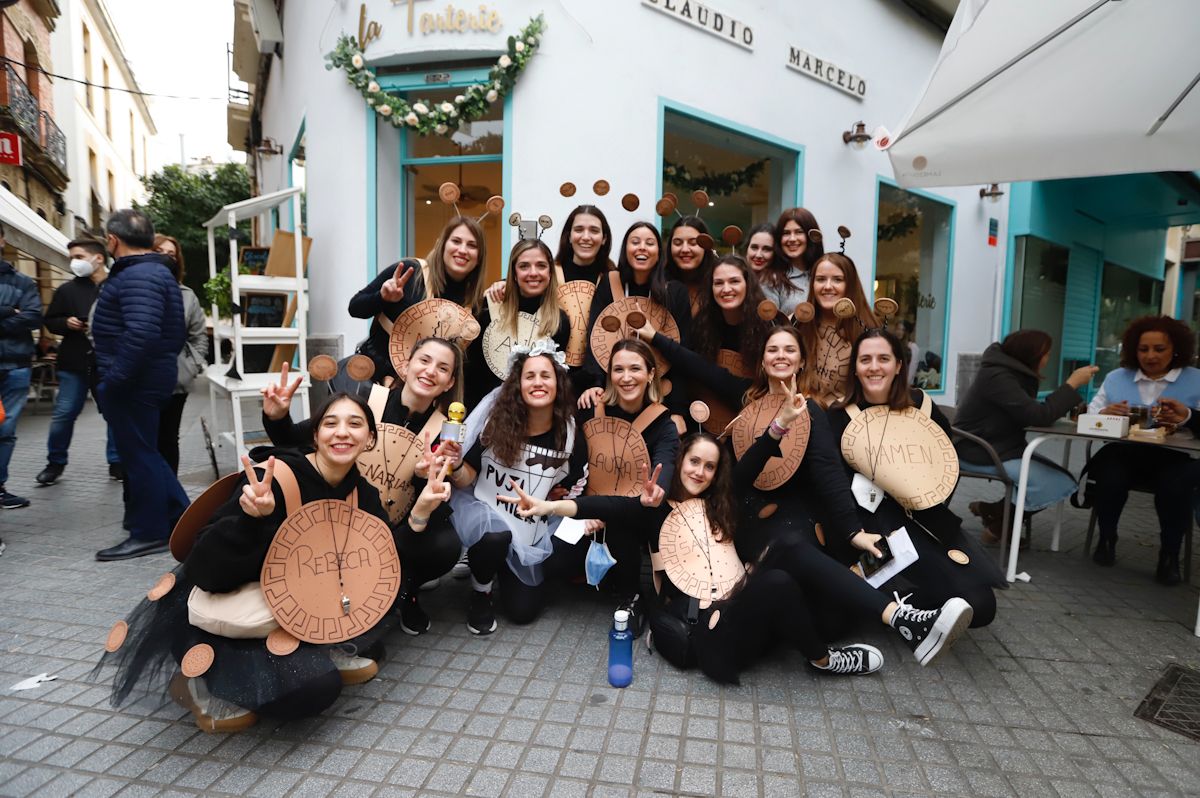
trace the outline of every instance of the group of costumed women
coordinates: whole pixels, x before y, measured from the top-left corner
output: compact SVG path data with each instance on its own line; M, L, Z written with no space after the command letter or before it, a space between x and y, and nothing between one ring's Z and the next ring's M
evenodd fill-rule
M292 717L320 712L348 685L371 679L389 631L420 635L432 629L418 597L420 587L464 561L471 575L466 625L477 636L495 632L498 614L517 625L534 621L559 585L580 580L609 592L664 659L728 683L772 646L796 647L815 670L836 674L870 674L882 668L883 654L870 644L841 642L866 620L892 627L922 665L932 662L965 628L990 623L1001 576L946 505L958 477L946 419L908 379L909 347L880 322L897 310L888 298L869 306L854 264L844 253L825 253L816 219L803 207L785 211L774 226L721 231L730 254L720 255L703 219L677 213L670 194L655 205L660 216L677 218L665 236L650 222L636 221L616 241L604 211L581 204L566 217L556 255L540 238L524 237L511 249L504 281L485 286L486 241L478 220L454 213L427 258L396 262L352 298L348 311L371 325L356 354L339 363L317 357L308 368L332 393L307 421L293 422L289 405L301 381L286 374L263 391L263 422L274 447L252 451L242 474L228 476L197 499L172 537L178 565L110 635L104 661L116 662L115 701L158 674L205 731L244 729L262 715ZM646 559L654 585L641 584Z

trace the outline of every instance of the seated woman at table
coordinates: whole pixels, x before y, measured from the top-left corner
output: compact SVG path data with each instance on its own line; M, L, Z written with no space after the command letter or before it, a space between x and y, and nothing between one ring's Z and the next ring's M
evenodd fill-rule
M1014 482L1018 481L1022 457L1026 444L1025 427L1049 425L1083 402L1081 390L1098 370L1095 366L1084 366L1073 371L1063 384L1041 401L1037 397L1041 373L1049 361L1052 344L1051 335L1039 330L1019 330L985 349L979 371L957 411L955 427L984 439L998 454L1005 472ZM1070 473L1045 458L1036 456L1031 461L1025 501L1025 513L1033 513L1060 502L1076 491L1076 480ZM972 502L968 508L984 522L984 542L998 542L1008 531L1001 529L1004 508L1002 500L994 502ZM988 471L994 468L987 453L972 441L960 440L956 446L961 461L973 470Z
M1105 445L1091 458L1086 471L1095 484L1094 498L1099 528L1099 539L1092 560L1108 567L1115 562L1118 523L1130 489L1138 486L1153 489L1162 540L1155 579L1166 586L1180 583L1179 545L1191 524L1192 496L1200 481L1200 467L1184 452L1136 443L1113 443ZM1146 316L1132 321L1122 337L1120 367L1109 373L1089 406L1089 413L1129 416L1132 407L1153 408L1154 419L1186 426L1198 414L1191 409L1200 407L1200 370L1192 366L1195 342L1187 323L1165 316Z

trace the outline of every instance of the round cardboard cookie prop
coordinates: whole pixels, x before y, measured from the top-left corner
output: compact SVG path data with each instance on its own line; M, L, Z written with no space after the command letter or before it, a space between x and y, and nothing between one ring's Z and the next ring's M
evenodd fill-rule
M657 201L655 205L656 213L660 216L668 216L676 210L677 204L676 200L668 196L664 196Z
M461 192L458 186L452 182L444 182L439 187L438 193L441 201L448 205L452 205L458 201L461 196Z
M109 653L114 653L121 648L125 641L128 634L128 623L124 620L119 620L114 623L107 637L105 645L105 650Z
M667 577L682 592L698 600L702 609L714 602L726 598L745 574L745 569L731 540L718 541L709 522L701 499L688 499L674 508L663 523L659 535L659 557Z
M565 182L561 184L559 191L561 196L568 198L574 196L577 190L575 184L571 182Z
M265 644L269 652L277 656L287 656L299 649L300 641L289 633L281 628L276 628L267 635Z
M640 199L634 193L626 193L621 200L621 205L626 211L631 213L636 211L640 206Z
M359 354L354 354L346 361L346 372L349 377L354 380L360 382L368 381L373 377L375 369L374 363L369 357Z
M400 589L401 566L390 530L382 520L343 501L327 499L307 503L287 517L276 532L260 572L264 597L280 627L300 640L314 644L340 643L366 632L387 614ZM338 586L340 562L342 586Z
M650 455L643 437L628 421L610 416L600 416L589 419L583 426L583 432L588 444L588 476L585 495L608 495L633 497L642 494L641 470L643 464L650 468Z
M491 372L502 380L506 377L509 353L514 345L529 346L537 336L538 320L533 314L519 312L517 318L517 330L515 335L502 329L500 320L494 316L484 331L482 345L485 360Z
M812 359L817 385L815 394L818 399L828 400L840 397L847 383L851 367L850 360L852 343L841 337L835 325L821 325L818 331L815 355Z
M806 409L799 416L779 443L783 456L769 458L761 472L754 482L754 486L762 490L771 490L782 486L793 476L803 460L811 430L811 419ZM737 458L741 458L777 415L784 401L789 398L783 394L767 394L745 406L730 426L732 441Z
M707 192L700 190L692 191L691 198L693 204L697 210L702 210L710 205L710 198Z
M389 357L397 374L406 365L413 347L420 339L430 336L442 337L457 342L462 350L480 334L480 325L468 310L449 300L438 298L423 300L406 309L394 322L389 342Z
M573 280L558 285L558 296L559 304L570 320L571 332L566 348L567 365L575 367L581 366L585 360L588 339L587 328L592 300L596 289L595 284L582 280Z
M910 510L927 509L947 500L957 484L959 473L959 462L954 446L941 428L928 416L915 407L891 411L885 406L875 406L855 414L851 408L846 408L852 417L841 438L840 446L844 459L856 471L870 478L903 507Z
M884 318L889 318L895 315L899 309L898 303L893 299L889 297L883 297L876 300L873 307L877 316Z
M172 590L176 583L176 578L173 572L168 572L159 578L153 587L149 589L146 595L148 600L153 602L161 599Z
M681 339L677 324L667 309L645 297L625 297L607 306L601 313L591 333L590 342L593 355L603 370L607 371L612 349L620 339L633 337L642 324L633 324L632 321L649 321L656 331L677 342ZM656 367L660 376L669 371L671 363L655 351Z
M601 179L594 182L593 187L593 192L598 196L604 196L608 194L610 189L610 185L608 181L603 179Z
M802 323L807 323L812 321L815 317L815 308L811 302L803 301L796 305L792 314L795 321Z
M741 242L743 235L741 228L735 225L727 225L722 231L722 241L726 246L734 247Z
M316 381L324 382L328 382L336 376L338 368L337 363L332 356L326 354L322 354L311 358L308 364L308 370L311 378Z
M185 677L194 678L201 676L210 669L215 659L215 652L211 645L204 643L192 645L183 656L180 663L180 669Z
M375 446L362 452L357 459L358 467L364 478L379 491L381 501L392 523L399 523L407 514L415 502L416 493L413 481L416 465L421 457L422 444L413 432L400 425L388 423L377 423L377 433Z
M834 315L840 319L844 319L849 318L855 315L856 309L853 301L847 297L842 297L834 304L833 311Z
M489 197L485 204L486 211L490 214L499 214L503 209L505 205L505 201L503 197L499 195L494 195Z

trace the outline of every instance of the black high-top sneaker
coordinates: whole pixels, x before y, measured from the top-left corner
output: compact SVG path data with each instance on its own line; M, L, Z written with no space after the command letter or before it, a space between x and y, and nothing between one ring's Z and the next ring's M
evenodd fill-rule
M967 602L960 598L951 598L938 609L930 610L916 608L907 603L908 596L901 598L897 593L893 593L899 605L889 623L907 643L921 666L930 665L967 628L973 616L973 610Z

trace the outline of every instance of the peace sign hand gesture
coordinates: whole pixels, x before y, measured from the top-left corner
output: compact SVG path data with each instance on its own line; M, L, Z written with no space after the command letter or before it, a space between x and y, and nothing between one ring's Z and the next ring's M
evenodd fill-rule
M542 516L553 515L551 502L533 497L527 493L517 484L509 480L509 488L517 491L518 497L504 496L498 496L497 500L512 504L517 505L516 512L519 517L527 519L534 516Z
M785 429L789 429L801 414L807 410L805 396L797 390L797 383L795 375L792 376L790 384L783 386L788 389L788 394L783 403L776 418L776 422Z
M268 419L277 420L284 418L289 412L292 398L302 382L302 377L296 377L290 384L288 383L289 367L286 361L282 365L279 384L268 383L261 391L263 398L263 410Z
M658 482L662 469L662 463L656 465L653 474L649 474L648 464L644 462L641 467L642 491L639 498L642 505L651 508L660 506L665 496L665 491Z
M398 302L403 298L405 286L412 276L414 271L411 266L405 266L402 272L398 265L391 278L383 283L380 288L380 296L386 302Z
M242 459L248 484L243 487L239 502L242 509L248 516L259 518L267 517L273 513L276 505L275 498L271 488L275 463L275 457L270 457L265 465L265 473L261 481L257 476L252 462L248 456L243 455Z

